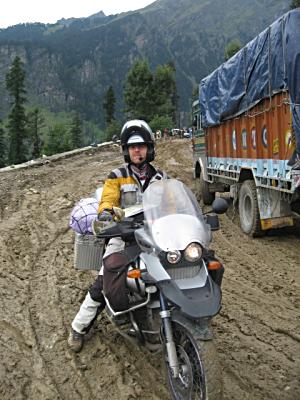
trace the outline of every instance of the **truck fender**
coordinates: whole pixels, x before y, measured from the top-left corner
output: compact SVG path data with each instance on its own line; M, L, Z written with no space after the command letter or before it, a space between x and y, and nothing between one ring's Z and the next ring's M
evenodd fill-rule
M207 170L206 164L200 156L195 163L194 172L194 177L195 179L200 177L200 173L202 172L203 173L203 177L205 181L208 181Z

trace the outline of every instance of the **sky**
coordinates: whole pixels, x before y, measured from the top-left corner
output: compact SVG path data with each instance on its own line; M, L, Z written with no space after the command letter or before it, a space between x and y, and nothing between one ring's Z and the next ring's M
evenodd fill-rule
M107 15L120 13L126 11L140 9L154 2L156 0L70 0L4 0L6 4L1 7L0 18L0 28L4 28L21 23L31 22L54 23L58 20L63 18L80 17L87 17L100 11L102 11Z

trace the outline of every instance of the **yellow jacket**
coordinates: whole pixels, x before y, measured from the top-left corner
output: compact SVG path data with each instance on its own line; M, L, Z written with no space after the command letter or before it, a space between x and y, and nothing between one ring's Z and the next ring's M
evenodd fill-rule
M166 172L155 169L150 163L150 174L143 186L142 185L137 177L132 171L129 164L113 170L108 176L104 185L101 199L98 210L99 215L104 209L110 210L114 207L118 207L125 208L134 204L141 203L142 199L142 194L151 182L167 178Z

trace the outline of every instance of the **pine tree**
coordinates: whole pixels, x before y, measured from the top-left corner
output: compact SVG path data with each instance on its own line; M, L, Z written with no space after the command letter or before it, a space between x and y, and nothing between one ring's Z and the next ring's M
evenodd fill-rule
M27 146L25 141L26 139L26 118L24 104L26 102L25 78L25 73L23 69L23 64L18 56L13 61L11 69L6 75L6 87L12 98L11 110L8 117L8 123L9 149L8 160L10 164L14 164L21 163L27 160L28 152Z
M175 79L175 69L174 65L167 64L165 65L159 65L156 69L154 76L153 84L153 88L152 90L155 95L154 111L155 115L164 116L172 118L173 123L176 124L177 116L177 109L178 99L176 86Z
M171 63L163 65L159 65L156 69L153 75L151 71L147 60L138 60L129 71L126 78L124 97L127 108L126 110L131 118L140 118L148 121L158 117L166 117L176 121L176 116L178 99L175 78L175 67Z
M38 158L41 156L42 148L43 141L42 140L40 132L41 128L43 128L44 124L44 118L42 114L41 113L40 109L36 108L35 109L29 112L27 116L27 125L29 137L31 138L32 146L33 146L32 153L32 157L34 158Z
M124 96L125 103L127 106L125 111L128 113L130 118L134 118L143 119L147 121L151 120L152 116L154 115L153 110L154 98L152 89L153 87L153 77L147 60L137 60L129 71L126 77Z
M73 117L71 125L70 134L71 148L73 149L82 147L83 142L82 133L82 123L80 118L80 114L77 112L76 112Z
M167 64L170 68L172 72L172 77L171 96L171 100L173 108L172 121L175 126L179 126L179 115L178 111L179 107L179 97L176 84L176 69L174 61L170 60Z
M7 150L6 145L5 136L3 127L1 126L2 122L0 119L0 168L6 166L6 154Z
M106 126L109 126L115 118L114 119L115 109L115 101L116 103L114 91L112 86L109 86L108 90L106 92L104 97L103 108L105 110L106 116L105 121L106 119Z

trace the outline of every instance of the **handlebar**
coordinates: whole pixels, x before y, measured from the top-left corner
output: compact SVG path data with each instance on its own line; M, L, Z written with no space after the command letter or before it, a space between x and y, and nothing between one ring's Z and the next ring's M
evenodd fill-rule
M135 230L139 229L144 223L140 221L138 222L133 218L125 218L118 222L110 222L105 225L100 221L93 221L93 232L97 238L106 239L110 239L116 237L121 237L125 241L134 237Z

